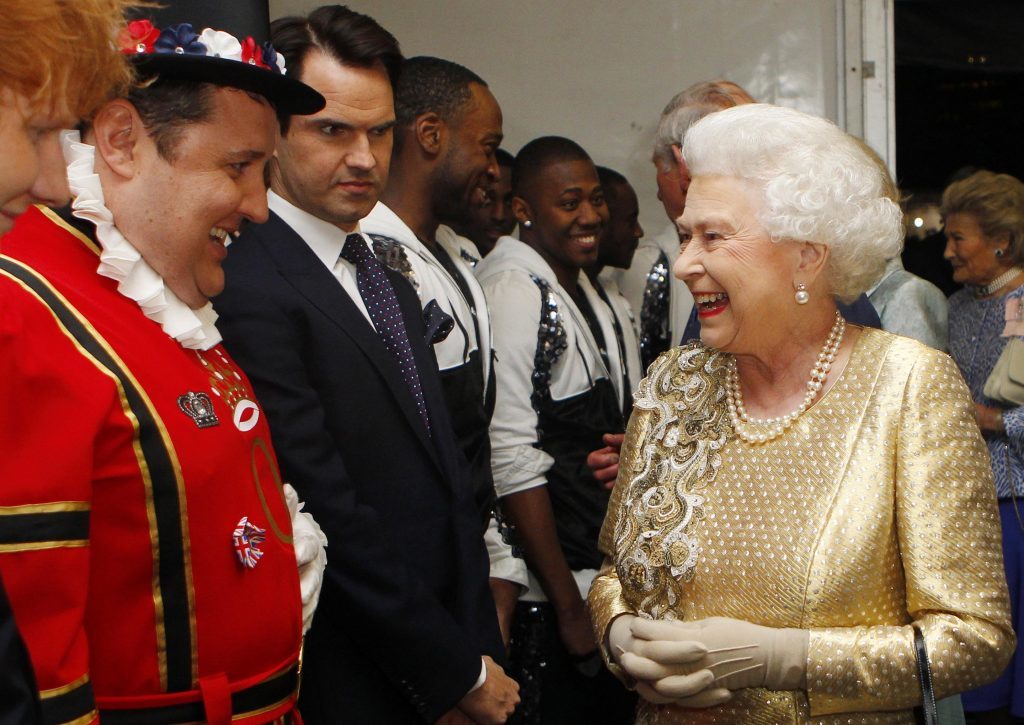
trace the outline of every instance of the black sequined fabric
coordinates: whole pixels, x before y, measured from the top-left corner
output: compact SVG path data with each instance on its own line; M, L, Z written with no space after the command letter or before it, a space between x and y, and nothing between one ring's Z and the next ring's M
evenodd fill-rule
M640 349L643 368L645 371L657 357L672 346L669 327L670 283L669 275L670 271L667 255L661 251L657 260L648 273L646 281L640 315Z
M518 558L524 558L522 549L519 543L515 525L504 515L499 501L495 501L492 511L496 524L498 532L503 542L511 548L512 555Z
M520 685L520 703L510 721L510 725L539 725L541 721L541 697L544 669L547 664L545 657L548 624L547 617L551 608L541 603L521 602L517 606L512 626L510 640L510 664L509 673Z
M549 283L537 276L531 274L531 278L541 291L541 313L534 367L532 375L533 391L531 395L531 406L541 416L541 403L549 394L552 368L567 347L567 337L559 307ZM542 433L538 431L538 438Z
M629 725L635 721L636 694L628 691L605 669L596 652L592 656L572 657L560 640L557 617L550 602L521 602L517 606L511 634L510 675L519 682L521 703L509 721L510 725Z

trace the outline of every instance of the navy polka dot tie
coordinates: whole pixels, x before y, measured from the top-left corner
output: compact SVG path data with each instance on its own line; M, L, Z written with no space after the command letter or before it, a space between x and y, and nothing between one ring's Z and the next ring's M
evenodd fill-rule
M347 237L340 256L355 265L358 290L375 328L384 345L397 361L403 378L413 396L417 409L430 433L430 421L408 335L396 293L385 273L382 265L371 251L365 239L360 234L351 234Z

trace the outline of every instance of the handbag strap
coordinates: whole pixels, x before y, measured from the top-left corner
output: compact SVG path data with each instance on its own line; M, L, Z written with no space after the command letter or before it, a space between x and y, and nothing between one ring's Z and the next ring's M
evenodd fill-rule
M918 675L923 697L923 721L925 725L937 725L937 708L934 693L931 668L924 637L917 625L913 626Z
M1009 450L1009 439L1003 442L1004 458L1007 472L1010 477L1009 486L1011 498L1018 523L1022 531L1024 531L1024 518L1022 518L1017 502L1016 489L1016 483L1013 477L1013 469L1011 465Z

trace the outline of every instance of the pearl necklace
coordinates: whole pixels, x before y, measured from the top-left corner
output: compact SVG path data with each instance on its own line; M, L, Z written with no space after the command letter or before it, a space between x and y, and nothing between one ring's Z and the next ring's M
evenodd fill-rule
M739 437L747 443L759 444L773 440L783 434L793 422L810 407L820 392L836 357L844 335L846 322L837 310L836 320L824 345L810 373L806 393L802 402L796 409L785 415L775 418L761 419L750 417L745 409L735 358L730 360L726 387L728 408L734 429ZM753 431L751 426L766 426L767 430L760 432Z
M976 298L980 298L989 296L1000 290L1024 270L1023 268L1019 266L1015 266L991 281L986 285L973 287L972 291Z

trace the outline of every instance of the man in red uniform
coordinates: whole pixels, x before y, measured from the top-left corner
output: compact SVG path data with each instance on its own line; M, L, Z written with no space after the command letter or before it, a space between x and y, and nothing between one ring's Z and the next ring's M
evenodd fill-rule
M113 45L123 21L123 0L79 0L72 5L56 0L5 0L0 6L0 98L0 140L4 161L0 174L0 235L10 230L16 218L34 203L67 204L68 188L59 140L59 131L92 114L116 89L122 89L130 78L129 66ZM0 725L38 725L42 720L37 687L28 654L18 630L0 577ZM70 46L65 39L73 35L77 41Z
M268 217L262 170L277 141L276 112L310 113L324 105L320 94L285 75L272 48L251 38L267 32L267 7L229 8L241 17L209 21L221 3L198 3L187 11L180 2L151 21L134 21L122 40L143 78L159 77L100 107L82 143L70 135L63 144L74 202L68 214L37 208L22 216L0 246L0 571L36 672L45 722L104 723L259 723L293 718L304 619L311 615L324 559L317 528L285 495L265 418L247 379L222 348L209 299L224 286L220 267L229 240L246 220L260 222ZM170 25L167 17L196 23Z

